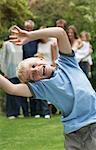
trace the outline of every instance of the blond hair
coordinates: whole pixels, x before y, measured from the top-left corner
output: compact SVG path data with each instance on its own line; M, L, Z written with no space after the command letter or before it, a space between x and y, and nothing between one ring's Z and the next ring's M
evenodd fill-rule
M22 83L27 83L30 79L28 77L28 72L30 68L31 67L33 67L31 66L35 64L36 66L38 63L38 61L40 61L44 60L44 58L40 56L38 57L32 57L22 60L19 64L16 70L16 72L17 76ZM44 61L43 63L45 64L47 62Z
M28 78L27 80L25 76L26 72L26 70L25 72L27 65L26 60L22 60L24 61L21 61L18 65L16 69L16 74L19 79L22 83L24 83L28 82Z
M92 40L91 39L91 36L89 32L85 31L82 31L80 34L81 39L82 37L82 35L85 34L87 42L88 41Z

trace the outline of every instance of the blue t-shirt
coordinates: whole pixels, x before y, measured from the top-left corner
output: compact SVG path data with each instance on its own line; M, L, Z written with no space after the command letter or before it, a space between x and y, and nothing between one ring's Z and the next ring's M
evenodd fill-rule
M29 82L28 85L32 93L38 99L45 99L49 101L53 104L60 110L62 111L64 115L62 117L62 122L64 126L64 129L65 133L70 133L79 129L84 126L88 125L88 124L96 122L96 94L86 76L80 68L76 60L74 52L69 57L68 55L60 54L60 55L57 61L57 67L55 71L50 79L46 79L39 81L37 81L34 83Z

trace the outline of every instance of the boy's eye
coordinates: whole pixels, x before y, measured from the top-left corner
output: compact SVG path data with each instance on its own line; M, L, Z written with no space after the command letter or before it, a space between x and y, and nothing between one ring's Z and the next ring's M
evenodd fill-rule
M32 65L32 68L35 68L35 65Z

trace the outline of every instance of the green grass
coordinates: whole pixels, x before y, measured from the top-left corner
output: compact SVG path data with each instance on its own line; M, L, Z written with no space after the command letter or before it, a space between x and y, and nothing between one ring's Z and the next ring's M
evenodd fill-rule
M40 119L32 118L21 118L12 120L8 120L5 116L0 116L0 150L64 150L63 144L64 142L63 131L63 127L60 121L60 116L52 116L52 118L51 119L47 119L39 118Z

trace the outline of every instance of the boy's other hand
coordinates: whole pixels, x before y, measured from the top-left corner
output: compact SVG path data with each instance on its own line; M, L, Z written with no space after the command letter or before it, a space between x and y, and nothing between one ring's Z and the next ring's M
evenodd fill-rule
M10 37L10 42L11 42L17 45L21 45L27 43L28 41L28 32L19 28L18 26L12 26L10 29L10 34L9 39Z

